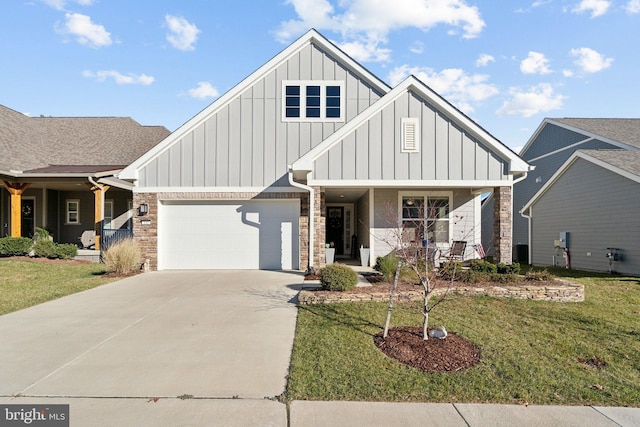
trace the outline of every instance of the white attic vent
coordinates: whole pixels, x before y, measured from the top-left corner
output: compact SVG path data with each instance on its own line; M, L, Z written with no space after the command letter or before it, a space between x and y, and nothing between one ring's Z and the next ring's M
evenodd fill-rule
M419 119L415 118L402 118L402 152L419 152L420 140Z

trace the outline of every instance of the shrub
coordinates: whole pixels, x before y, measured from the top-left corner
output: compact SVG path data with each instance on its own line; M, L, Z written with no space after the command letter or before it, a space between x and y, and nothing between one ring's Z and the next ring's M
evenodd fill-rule
M108 270L116 273L117 274L126 274L138 271L141 265L141 254L138 244L131 238L126 238L115 243L108 247L102 254L102 260Z
M520 271L520 265L519 263L515 263L509 264L500 263L496 266L497 268L497 273L502 274L512 274L514 275L519 273Z
M385 281L390 281L395 275L396 270L398 265L398 258L393 254L389 254L383 257L378 257L376 260L376 264L373 268L381 273Z
M546 270L532 270L528 271L525 275L525 280L532 281L546 281L551 280L554 278L553 274L552 274L545 269Z
M355 288L358 281L358 277L356 272L346 265L334 263L326 266L319 273L321 285L324 290L337 291L343 291Z
M483 260L471 260L469 263L469 268L474 271L484 273L497 273L497 266L490 262Z
M461 275L463 265L461 262L451 261L447 261L442 265L438 271L438 275L441 279L446 280L459 280Z
M494 274L490 274L489 280L493 282L509 284L515 283L518 281L518 277L516 274L504 273L492 273Z
M71 259L77 255L77 246L73 244L57 244L47 238L45 239L38 239L33 245L33 250L34 256L38 257L54 259Z
M33 243L31 239L22 237L7 237L3 238L0 238L0 256L4 257L17 256L24 256L28 255L31 250L32 244Z

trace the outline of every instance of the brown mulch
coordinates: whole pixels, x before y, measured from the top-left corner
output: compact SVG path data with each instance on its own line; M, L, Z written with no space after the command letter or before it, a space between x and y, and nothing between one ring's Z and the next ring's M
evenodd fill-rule
M423 340L421 327L404 326L390 329L386 340L382 336L382 332L374 336L374 343L383 353L407 365L423 371L432 373L441 372L458 372L473 367L481 361L480 349L474 344L450 331L445 339L431 338Z

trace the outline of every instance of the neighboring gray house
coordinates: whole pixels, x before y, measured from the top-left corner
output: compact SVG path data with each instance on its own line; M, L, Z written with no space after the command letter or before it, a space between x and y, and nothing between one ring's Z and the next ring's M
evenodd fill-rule
M33 236L36 227L46 228L57 242L79 244L83 233L93 231L99 235L103 230L130 229L132 216L132 184L113 178L115 174L146 152L170 133L166 128L159 126L143 126L129 118L110 117L29 117L0 104L0 184L5 190L0 189L0 236ZM96 249L101 244L97 238Z
M411 244L422 245L422 239L433 238L444 252L453 240L468 241L467 259L475 256L472 246L480 242L480 196L490 190L500 201L497 244L500 258L511 261L511 220L510 211L512 178L530 170L526 162L413 76L392 89L314 30L310 31L190 120L117 176L134 184L134 207L148 213L135 217L134 232L152 269L305 269L325 265L325 246L333 243L337 257L354 256L361 245L370 248L371 260L390 251L384 234L404 220L415 228ZM384 213L390 208L396 216L394 225Z
M611 270L626 274L640 275L640 187L640 151L616 150L577 150L538 191L521 210L528 221L531 234L531 262L535 265L548 265L553 264L565 266L569 260L571 268L584 270L605 271ZM563 255L563 249L558 247L568 246L568 261ZM564 242L558 241L561 234L567 237Z
M640 150L640 119L627 118L546 118L540 125L520 152L520 156L535 168L525 179L514 184L513 209L513 252L515 260L525 263L529 263L529 238L528 221L518 213L523 207L550 179L573 154L577 150L601 149ZM490 196L483 204L482 242L492 241L493 200ZM551 264L550 257L547 264Z

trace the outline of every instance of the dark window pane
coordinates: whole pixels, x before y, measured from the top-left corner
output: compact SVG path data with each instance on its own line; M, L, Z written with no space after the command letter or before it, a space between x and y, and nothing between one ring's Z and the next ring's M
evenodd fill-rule
M339 97L340 95L340 86L327 86L326 89L326 96L329 97Z
M291 96L291 95L295 96L299 96L300 94L300 87L298 86L286 86L286 95Z
M288 97L286 100L286 106L290 107L295 107L300 106L300 98L298 97Z
M286 117L300 117L300 109L298 108L286 108Z
M306 111L306 116L309 117L316 118L320 117L320 108L307 108Z
M327 97L326 102L327 107L339 107L340 105L340 98L328 98Z
M320 86L307 86L306 91L307 96L320 96Z
M320 106L320 97L308 97L307 100L307 106L313 107L317 107Z
M326 113L326 117L329 118L339 118L340 116L340 108L327 108Z

